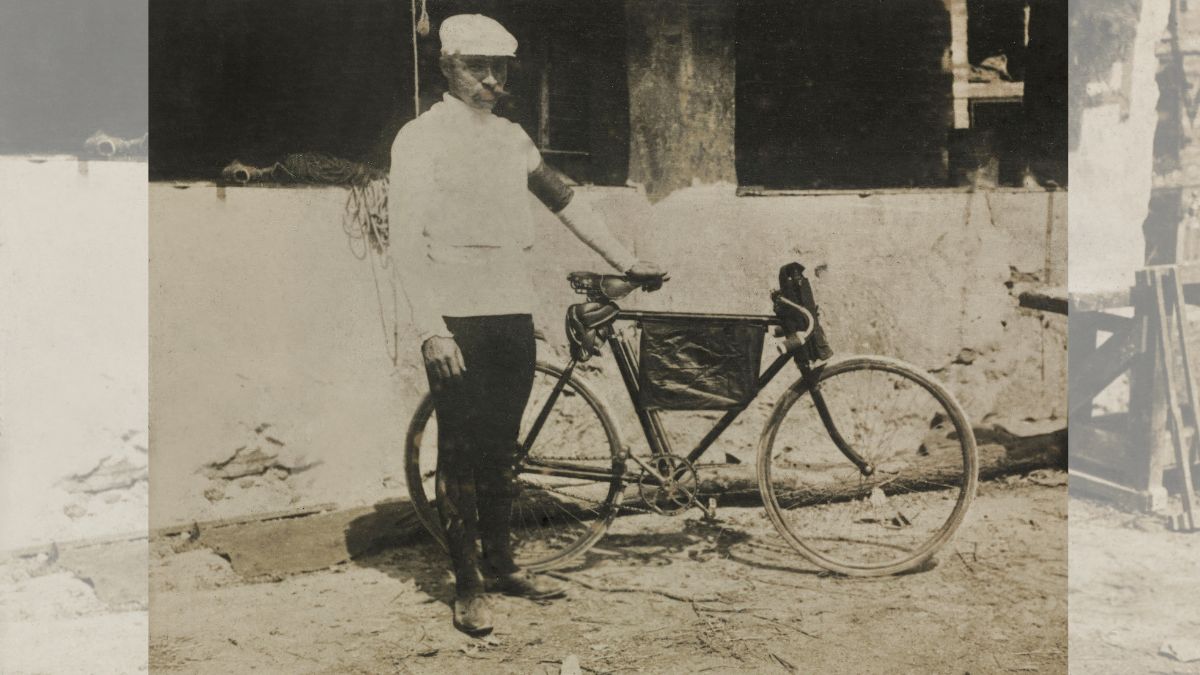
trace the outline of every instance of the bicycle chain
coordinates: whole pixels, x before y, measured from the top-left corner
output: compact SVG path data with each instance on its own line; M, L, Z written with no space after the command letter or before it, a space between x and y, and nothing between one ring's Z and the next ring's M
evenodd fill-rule
M611 455L589 457L573 456L557 456L539 455L536 459L555 461L611 461L612 457ZM692 464L696 469L705 468L732 466L738 465L742 463L720 462L711 462L713 463ZM644 460L653 460L656 456L650 455L641 458Z
M605 502L595 500L571 494L546 486L529 484L536 489L562 496L573 500L587 502L597 506L604 506ZM611 461L612 455L590 457L570 456L539 456L538 459L553 461ZM624 499L622 493L622 500L615 508L646 514L658 514L653 509L639 505ZM702 468L710 468L735 465L735 463L716 463L696 464L692 465L697 471ZM622 480L623 484L630 485L634 483ZM647 459L651 460L655 457L651 456Z

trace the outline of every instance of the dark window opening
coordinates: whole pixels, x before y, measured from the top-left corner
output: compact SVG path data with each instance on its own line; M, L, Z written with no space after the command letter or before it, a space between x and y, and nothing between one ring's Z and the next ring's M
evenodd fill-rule
M967 0L967 58L972 67L971 82L1015 81L1024 81L1029 14L1028 0Z
M822 1L741 0L737 17L736 157L739 185L769 189L870 189L960 185L1047 186L1066 184L1066 70L1067 26L1064 0L908 0L882 3L871 0Z
M509 89L513 95L502 113L521 124L540 149L546 163L579 183L625 185L628 168L629 128L629 100L625 53L625 19L623 3L616 0L601 0L585 3L524 0L506 3L507 27L519 40L518 68L510 74Z
M995 167L987 183L1005 186L1065 186L1067 154L1067 25L1065 0L967 0L967 53L969 73L965 99L971 140L977 154L990 158ZM956 120L956 126L963 128L962 120Z
M945 142L952 122L952 76L943 63L952 38L949 15L942 0L913 0L881 3L876 0L846 0L834 3L814 0L742 0L737 8L736 163L739 183L744 186L815 189L908 187L946 184Z
M412 24L409 3L390 0L358 0L352 3L321 0L195 0L184 3L150 0L150 97L151 177L160 180L214 180L233 159L265 168L293 153L316 152L386 170L392 141L400 127L415 117ZM446 91L439 67L438 27L443 19L457 13L481 13L499 20L518 38L520 48L509 78L510 98L498 112L520 123L544 152L547 163L583 183L624 184L628 161L628 99L624 60L624 8L620 1L446 0L428 4L432 33L418 39L420 106L424 111Z
M292 153L317 152L381 168L387 167L390 144L400 124L412 115L412 63L408 5L387 0L361 0L353 3L318 0L197 0L191 1L151 0L149 25L150 75L150 170L152 179L215 180L224 166L237 159L254 166L268 166Z

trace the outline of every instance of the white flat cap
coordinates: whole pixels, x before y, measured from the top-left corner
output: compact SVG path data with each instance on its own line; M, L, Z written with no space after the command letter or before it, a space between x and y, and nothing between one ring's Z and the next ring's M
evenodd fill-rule
M515 57L518 41L498 22L488 17L478 14L461 14L449 17L442 22L439 31L442 54L447 55L459 54L464 55Z

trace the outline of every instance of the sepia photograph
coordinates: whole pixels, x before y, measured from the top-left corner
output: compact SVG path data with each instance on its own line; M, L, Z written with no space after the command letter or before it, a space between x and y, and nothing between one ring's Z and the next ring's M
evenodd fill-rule
M153 0L149 4L150 484L150 670L182 673L1067 672L1067 9L1065 1L909 0L895 2L444 0L391 1Z
M1182 0L354 0L0 0L0 377L0 673L942 673L1191 672L1200 662L1190 598L1197 408L1187 353L1194 196L1189 166L1194 11Z

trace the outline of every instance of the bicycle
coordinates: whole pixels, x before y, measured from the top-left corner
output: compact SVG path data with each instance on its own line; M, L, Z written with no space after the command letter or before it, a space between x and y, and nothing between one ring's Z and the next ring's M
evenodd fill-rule
M589 305L573 305L568 312L568 337L573 339L572 357L564 368L539 361L515 464L518 486L511 528L517 564L534 571L550 570L572 562L599 541L621 510L673 515L702 504L696 462L790 361L796 360L801 375L777 401L758 440L756 474L760 498L777 532L791 548L824 570L851 576L879 576L912 570L928 561L959 527L975 494L978 469L975 439L965 413L946 388L915 366L883 356L850 356L815 364L794 358L815 325L811 313L789 302L807 315L808 326L791 331L789 346L760 374L758 357L767 329L786 336L782 315L718 314L623 310L615 303L640 286L619 276L577 272L568 277L575 291L587 296ZM647 407L645 393L655 386L645 375L646 345L639 354L615 322L632 322L645 336L650 327L678 325L758 336L758 353L745 341L756 378L686 456L674 453L660 416L663 407ZM405 443L405 472L416 515L435 539L446 545L433 501L436 464L436 422L432 398L426 395L411 420ZM604 401L576 375L579 364L600 353L600 343L609 346L645 438L650 455L641 457L629 451ZM882 404L902 395L913 396L919 405L882 409ZM592 308L591 318L581 325L578 307Z

